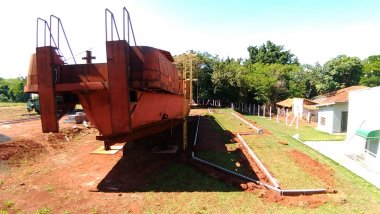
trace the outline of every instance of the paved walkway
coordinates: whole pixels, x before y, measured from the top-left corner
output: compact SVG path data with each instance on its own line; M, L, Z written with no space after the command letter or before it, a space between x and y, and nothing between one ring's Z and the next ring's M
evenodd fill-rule
M331 159L367 181L375 186L380 189L380 172L376 169L361 162L356 161L346 156L345 151L347 151L345 146L344 141L305 141L304 144L319 152L325 156Z

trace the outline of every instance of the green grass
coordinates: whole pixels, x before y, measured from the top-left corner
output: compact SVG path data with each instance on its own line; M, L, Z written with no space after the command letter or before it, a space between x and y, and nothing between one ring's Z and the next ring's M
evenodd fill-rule
M53 213L52 209L48 207L44 207L42 208L37 210L36 213L37 214L49 214Z
M144 188L144 191L149 191L174 192L192 192L196 191L203 192L209 192L214 191L221 192L238 191L239 189L226 183L212 178L202 173L187 165L176 163L169 167L161 173L154 177L154 181Z
M260 117L251 115L244 115L248 118L256 122L263 128L269 130L275 130L277 136L288 137L288 136L292 136L296 134L300 134L300 140L305 141L341 141L345 139L346 135L334 135L330 134L317 130L313 127L309 125L300 125L298 129L297 130L295 126L294 123L292 127L288 126L283 122L281 122L277 123L275 119L270 120L267 118Z
M287 152L296 149L310 156L311 158L329 166L334 170L335 188L339 193L331 195L335 203L328 203L311 211L318 213L323 213L327 212L340 213L376 213L380 208L380 190L336 163L313 150L305 146L290 136L299 133L302 140L343 140L345 136L330 135L316 130L309 126L301 126L298 130L293 127L289 127L282 123L276 123L276 120L268 120L270 119L248 115L246 117L251 120L256 122L258 126L268 130L271 134L244 136L243 137L256 154L261 160L280 182L280 185L289 188L308 188L323 187L324 183L319 179L309 175L296 165ZM225 114L212 114L224 127L228 126L224 124L231 116L231 109L220 110ZM285 211L280 207L267 205L268 210L275 212L280 212ZM300 210L289 208L285 212L297 212ZM279 144L278 141L287 141L288 145ZM348 203L340 203L344 201Z
M20 106L24 106L26 109L26 103L18 103L4 102L0 102L0 107L7 107Z

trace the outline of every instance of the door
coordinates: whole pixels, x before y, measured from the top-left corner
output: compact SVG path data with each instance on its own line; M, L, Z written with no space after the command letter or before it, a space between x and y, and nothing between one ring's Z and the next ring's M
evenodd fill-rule
M341 113L341 131L342 133L347 132L347 127L348 113L349 112L345 111Z

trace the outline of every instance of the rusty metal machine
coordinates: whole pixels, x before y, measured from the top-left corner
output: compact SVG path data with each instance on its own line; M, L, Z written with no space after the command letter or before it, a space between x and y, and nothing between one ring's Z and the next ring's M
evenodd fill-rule
M134 140L166 130L183 122L190 109L189 94L185 92L186 81L182 74L178 72L172 56L170 52L147 46L131 46L129 42L130 33L134 37L132 25L128 11L123 7L123 38L120 39L113 13L107 9L105 10L106 30L106 49L107 61L103 63L91 63L91 53L87 51L86 64L76 64L75 59L73 64L68 64L60 49L59 35L63 34L65 39L72 54L61 20L55 16L50 16L50 23L40 18L37 19L37 42L36 53L32 56L26 85L24 91L28 93L38 93L40 98L40 108L42 128L43 133L59 131L59 119L78 103L80 103L89 120L99 130L100 134L96 139L104 141L106 149L110 149L110 145L116 142ZM44 33L42 46L39 42L41 23ZM53 21L58 27L58 35L53 34L52 29ZM57 96L62 101L57 102Z

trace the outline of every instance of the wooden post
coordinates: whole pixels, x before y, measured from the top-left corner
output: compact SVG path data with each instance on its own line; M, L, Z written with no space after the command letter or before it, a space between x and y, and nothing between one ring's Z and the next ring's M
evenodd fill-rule
M257 116L260 116L260 105L258 105L258 107L257 110L258 108Z
M285 118L285 124L288 125L288 109L286 109Z
M185 151L187 146L187 127L186 110L187 105L186 98L186 62L184 63L183 78L183 151Z
M263 111L263 116L265 119L266 108L265 104L263 107L264 108Z
M277 108L277 123L279 123L279 118L280 108Z
M269 118L270 116L270 120L271 120L272 110L270 105L269 112L270 110Z

